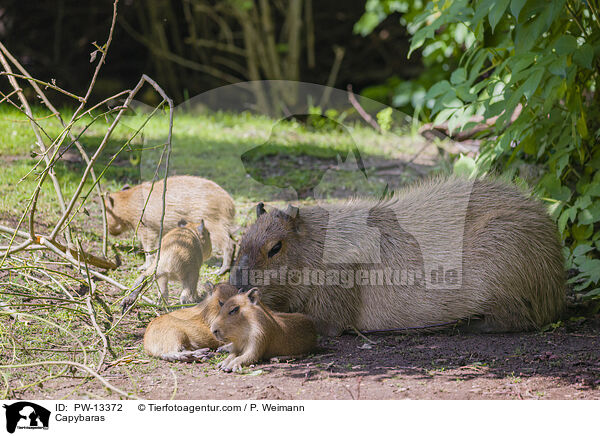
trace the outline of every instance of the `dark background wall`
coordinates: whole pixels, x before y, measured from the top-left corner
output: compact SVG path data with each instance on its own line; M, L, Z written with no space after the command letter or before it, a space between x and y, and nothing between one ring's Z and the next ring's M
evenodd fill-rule
M224 1L160 0L124 0L118 4L119 17L108 58L96 88L95 98L102 98L133 85L143 72L154 78L177 100L232 82L171 60L153 50L159 45L184 60L213 67L240 80L250 80L249 74L229 67L229 62L246 67L244 57L206 47L197 50L191 42L190 21L200 30L202 40L224 41L218 20L224 20L232 31L234 45L244 47L241 23L224 12L229 3ZM5 0L0 7L0 39L35 77L45 80L55 79L59 86L80 94L84 92L95 66L90 60L90 53L94 50L93 43L103 44L107 36L112 14L112 2L69 0L39 1ZM321 84L326 83L334 62L334 47L342 47L345 53L334 83L336 87L345 88L350 82L358 92L366 86L377 84L392 76L409 79L417 76L422 69L418 55L407 59L408 37L403 27L398 24L398 16L391 16L367 37L353 34L353 27L364 11L364 0L326 1L301 2L303 8L309 7L313 31L314 63L309 62L307 50L309 30L304 9L300 33L299 80ZM286 2L269 1L272 7L271 16L276 35L285 34ZM6 89L5 79L0 79L0 89ZM261 79L271 79L264 72L260 72ZM285 52L287 45L279 44L278 48ZM189 10L197 14L190 19Z

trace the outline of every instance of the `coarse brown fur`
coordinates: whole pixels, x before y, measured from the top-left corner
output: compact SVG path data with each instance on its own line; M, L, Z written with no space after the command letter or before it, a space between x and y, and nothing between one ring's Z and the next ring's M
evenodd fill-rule
M207 294L202 302L193 307L181 309L159 316L150 322L146 329L144 336L144 348L147 354L166 360L187 360L191 352L205 348L215 349L224 344L216 339L212 333L209 326L217 316L221 307L229 298L237 293L237 288L227 283L219 283L213 287L206 283Z
M167 179L166 202L163 229L163 234L176 227L181 220L198 223L203 219L211 235L214 248L223 255L223 262L219 274L226 272L230 267L235 248L235 244L231 236L234 227L235 207L231 197L223 188L211 181L197 176L174 176ZM153 184L149 182L106 195L105 200L109 233L116 236L126 231L138 228L138 233L147 258L142 270L152 263L152 252L157 249L162 213L163 179Z
M276 356L295 356L304 355L312 351L316 346L317 334L313 322L305 315L297 313L277 313L271 311L260 303L260 294L256 287L242 294L235 295L225 302L218 315L211 325L211 330L216 337L226 343L231 343L229 356L218 365L224 371L240 372L243 366Z
M497 180L482 179L473 181L452 177L432 179L407 188L384 200L355 199L323 208L318 206L267 212L259 204L257 221L244 234L230 281L237 286L260 286L263 302L274 310L306 313L314 318L322 334L338 334L345 329L376 330L439 325L467 319L469 329L481 332L504 332L537 329L557 319L563 310L565 297L565 279L564 262L556 226L538 201L525 195L513 185ZM361 269L422 272L426 263L445 266L458 254L461 275L455 286L426 286L428 276L416 275L413 281L367 283L363 281L346 286L339 283L283 283L281 276L256 283L245 283L244 271L273 272L283 268L289 271L326 271L333 269L356 275ZM379 231L380 240L362 242L359 236L374 228ZM462 241L457 251L447 249L456 240ZM461 231L448 237L451 228ZM332 254L325 255L326 241ZM422 247L423 240L434 243ZM351 260L337 262L337 257Z
M167 302L169 292L168 285L170 280L179 280L182 284L183 288L180 298L182 304L194 303L198 301L197 286L200 269L204 261L210 257L211 251L211 237L203 220L199 225L195 223L186 223L182 219L180 227L170 230L163 238L160 255L157 266L157 257L153 258L152 264L137 278L132 287L133 291L123 302L123 309L134 303L147 278L153 275L156 269L155 277L159 290L159 301Z

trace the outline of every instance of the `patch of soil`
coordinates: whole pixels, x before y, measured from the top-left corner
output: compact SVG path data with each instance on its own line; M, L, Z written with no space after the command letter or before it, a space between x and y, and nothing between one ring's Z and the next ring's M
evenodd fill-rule
M175 399L267 399L274 400L297 399L600 399L600 315L581 322L570 322L553 332L485 335L465 334L450 331L423 335L398 335L370 336L376 344L368 344L361 338L349 335L321 340L318 352L307 358L283 362L256 364L244 374L229 374L218 371L212 363L170 363L148 359L122 366L112 366L101 373L114 385L149 399L169 399L175 392ZM51 399L58 398L76 389L70 398L83 398L106 395L106 390L95 380L76 388L81 380L62 379L45 383L43 388L27 392L23 398ZM143 329L137 329L136 336L141 340Z

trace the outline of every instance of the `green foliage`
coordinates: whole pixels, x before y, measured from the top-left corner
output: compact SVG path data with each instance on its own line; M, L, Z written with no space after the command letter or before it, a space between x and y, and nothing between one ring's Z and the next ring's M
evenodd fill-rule
M392 118L393 110L391 107L388 107L378 112L376 116L378 125L380 126L383 131L388 131L391 129L393 120Z
M470 45L473 41L473 35L463 23L458 22L447 25L444 31L434 43L429 44L421 50L421 54L423 65L423 73L414 80L403 80L396 76L390 77L384 84L368 87L362 91L361 95L393 106L406 113L417 114L423 111L428 112L433 106L436 100L426 97L427 90L436 83L450 77L450 73L456 68L465 44ZM420 28L413 23L422 14L426 6L426 2L419 0L415 1L403 0L368 0L365 9L365 13L355 25L354 32L364 35L369 33L390 14L397 12L402 14L399 19L400 25L406 27L409 33L414 35Z
M453 173L459 176L470 178L477 174L477 165L475 159L467 156L461 155L454 163L453 169Z
M590 298L599 298L600 280L600 148L596 146L600 133L599 57L600 53L600 9L598 1L577 2L562 0L430 0L417 15L407 18L407 27L412 34L411 51L422 50L424 54L442 42L452 40L458 26L464 25L470 34L462 40L460 60L450 76L429 87L424 99L432 102L429 115L437 123L448 122L450 130L468 129L474 126L470 120L475 114L489 120L498 117L490 129L492 139L484 142L476 163L478 173L503 172L515 178L529 178L536 186L536 193L548 203L551 214L557 223L564 242L568 268L577 269L578 274L570 280L575 289ZM366 13L395 10L389 5L397 2L369 0ZM468 161L457 162L460 171L468 169ZM542 176L529 177L531 168L536 169ZM365 19L361 24L364 30L372 20Z
M340 113L337 109L328 109L323 113L322 107L309 105L308 110L308 114L307 125L318 131L342 131L342 123L348 114L346 110Z

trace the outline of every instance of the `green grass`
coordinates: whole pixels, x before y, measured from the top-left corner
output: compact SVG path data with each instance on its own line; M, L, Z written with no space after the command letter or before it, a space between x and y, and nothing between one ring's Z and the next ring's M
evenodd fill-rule
M200 115L179 113L175 117L170 168L172 174L195 174L214 180L239 200L257 201L282 196L282 190L272 185L275 179L284 177L291 186L301 186L310 182L311 166L335 165L337 156L358 147L363 159L385 160L398 158L414 152L413 138L400 138L394 135L382 136L370 129L355 125L344 131L330 130L315 130L299 123L288 121L277 122L267 117L222 113ZM135 183L152 178L166 137L168 118L162 113L154 117L120 154L104 174L103 183L108 189L118 188L125 183ZM0 159L23 160L21 171L4 180L3 184L14 184L33 163L30 154L36 150L34 137L27 120L19 113L4 106L0 113ZM113 134L95 169L98 174L104 171L108 162L142 124L145 118L141 116L125 117ZM99 144L108 126L107 120L102 117L89 127L90 116L76 123L73 132L87 128L80 141L90 154ZM353 183L352 178L358 176L354 170L333 172L321 187L325 197L334 194L336 186L345 186L359 193L370 194L377 190L371 186L361 192L361 183ZM240 157L245 153L266 143L271 149L252 161L259 166L250 171L260 182L249 176ZM45 132L54 139L62 130L57 121L44 111L36 110L36 115ZM81 164L69 164L69 170L76 176L64 181L66 189L76 181L83 168ZM69 112L65 111L64 119L68 119ZM284 160L286 165L276 165Z

